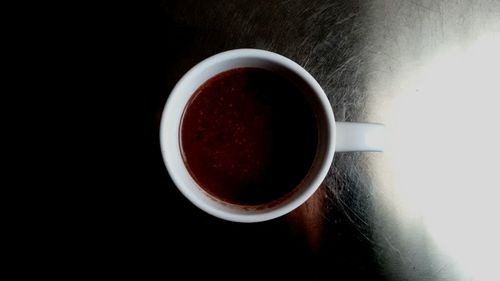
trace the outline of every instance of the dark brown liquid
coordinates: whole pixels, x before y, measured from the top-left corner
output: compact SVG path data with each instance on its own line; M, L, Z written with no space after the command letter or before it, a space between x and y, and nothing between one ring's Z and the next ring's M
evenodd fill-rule
M181 126L181 144L185 163L193 177L201 187L214 196L230 203L245 205L257 205L271 202L284 196L294 189L307 173L315 156L317 144L317 126L315 116L303 93L287 79L267 70L256 68L240 68L221 73L205 82L193 95L185 110Z

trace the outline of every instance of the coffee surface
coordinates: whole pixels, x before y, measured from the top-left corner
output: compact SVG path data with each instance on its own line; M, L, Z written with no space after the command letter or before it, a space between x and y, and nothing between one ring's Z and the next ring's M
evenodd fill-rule
M185 164L195 181L207 192L213 196L230 203L250 206L268 203L280 198L292 191L306 175L313 161L316 152L318 133L316 118L312 109L303 92L291 82L278 74L259 68L238 68L221 73L211 78L197 89L184 111L180 132L180 142Z

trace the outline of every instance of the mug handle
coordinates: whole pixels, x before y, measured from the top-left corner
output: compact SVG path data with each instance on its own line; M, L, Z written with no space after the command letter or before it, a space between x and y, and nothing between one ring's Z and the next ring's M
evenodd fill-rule
M336 122L336 143L335 152L369 151L382 152L384 147L385 126L383 124L373 123L342 122L341 122Z

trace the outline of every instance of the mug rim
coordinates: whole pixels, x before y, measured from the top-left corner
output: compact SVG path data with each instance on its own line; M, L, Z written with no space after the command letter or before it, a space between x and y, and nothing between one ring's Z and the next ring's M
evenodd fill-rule
M207 213L225 220L237 222L259 222L277 218L290 212L301 205L314 194L321 184L326 176L332 163L335 147L336 126L332 108L322 88L313 76L302 67L292 60L274 52L264 50L244 48L246 49L234 49L218 53L203 60L195 65L183 75L171 91L163 110L160 125L160 145L163 161L172 180L179 191L193 204ZM208 205L205 199L200 198L200 193L189 188L186 183L176 172L179 168L169 161L172 148L167 148L168 138L174 137L167 134L167 127L171 121L169 115L174 109L178 111L179 106L184 110L187 103L178 105L174 97L181 95L189 95L188 100L195 91L186 94L185 85L190 83L201 72L212 68L218 64L236 58L255 58L267 60L271 63L284 67L300 77L312 90L325 114L325 122L327 139L325 155L323 161L319 163L319 169L302 193L287 201L277 203L277 206L258 212L236 212L232 213L227 210L224 201ZM180 124L182 120L182 114L179 119L172 121ZM198 187L206 196L210 196L198 185ZM188 170L183 162L182 170ZM210 77L214 76L221 72L214 72ZM177 133L174 138L180 138ZM241 210L246 208L242 205Z

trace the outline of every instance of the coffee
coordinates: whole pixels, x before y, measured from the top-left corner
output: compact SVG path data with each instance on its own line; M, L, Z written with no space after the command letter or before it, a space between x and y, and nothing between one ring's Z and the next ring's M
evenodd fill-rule
M308 172L315 157L318 140L317 120L304 92L292 82L280 74L259 68L237 68L216 75L200 86L193 95L184 110L180 131L180 141L183 159L190 174L203 189L213 196L229 203L252 206L269 203L290 193L300 182Z

